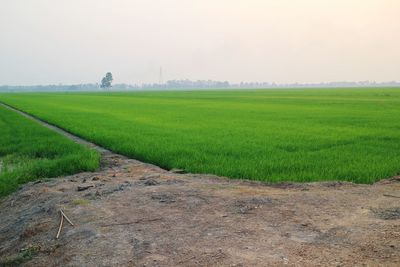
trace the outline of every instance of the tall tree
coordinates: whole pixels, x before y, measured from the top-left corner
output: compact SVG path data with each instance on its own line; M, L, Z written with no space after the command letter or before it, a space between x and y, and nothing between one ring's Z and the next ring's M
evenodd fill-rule
M111 72L107 72L105 76L103 77L101 81L101 86L99 86L103 89L107 89L111 87L112 85L113 77Z

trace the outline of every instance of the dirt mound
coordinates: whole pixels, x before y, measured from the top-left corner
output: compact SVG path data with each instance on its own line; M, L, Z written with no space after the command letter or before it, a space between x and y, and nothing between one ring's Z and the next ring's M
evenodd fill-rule
M261 183L226 179L213 176L172 173L150 165L109 153L105 155L102 171L94 173L86 173L28 184L20 191L2 200L0 204L0 257L3 265L22 264L29 266L248 266L312 265L329 266L373 265L398 266L400 262L400 221L398 216L400 198L393 197L400 191L400 183L395 179L370 186L363 185L318 183L286 186L267 186ZM60 220L60 208L72 220L75 226L65 223L57 241L56 237Z

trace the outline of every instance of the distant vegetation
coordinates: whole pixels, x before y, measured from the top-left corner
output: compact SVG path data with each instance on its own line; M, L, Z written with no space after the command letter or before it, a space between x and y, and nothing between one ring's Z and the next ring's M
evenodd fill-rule
M393 176L400 173L400 89L298 89L294 90L258 90L116 93L90 93L6 94L0 95L0 100L40 117L69 131L119 153L166 168L180 168L197 173L210 173L236 178L247 178L271 182L292 181L304 182L309 181L340 180L361 183L372 183L380 179ZM29 142L25 142L21 147L28 146Z
M370 88L396 87L400 87L400 81L396 81L379 83L371 81L347 82L312 83L305 84L301 83L287 84L281 84L265 82L250 82L230 83L227 81L201 80L170 80L165 83L125 84L114 84L111 88L111 84L113 78L111 73L107 73L102 79L100 84L89 84L63 85L64 84L52 85L22 86L0 86L0 92L46 92L91 91L101 91L101 89L107 89L115 91L155 90L180 90L217 89L249 89L282 88L357 88L361 87Z
M73 142L62 136L12 111L0 106L0 197L4 196L17 189L20 184L42 178L53 177L85 171L89 171L96 170L99 166L99 154Z
M103 77L101 81L100 88L104 89L108 89L112 87L113 77L111 72L107 72L105 76Z

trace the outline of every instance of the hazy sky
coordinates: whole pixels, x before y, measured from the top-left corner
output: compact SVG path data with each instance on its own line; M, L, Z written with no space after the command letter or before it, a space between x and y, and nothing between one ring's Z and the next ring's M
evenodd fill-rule
M165 79L203 79L226 80L233 82L248 81L261 81L285 83L302 82L375 80L379 81L400 80L400 0L111 0L0 0L0 84L34 84L99 82L106 71L112 71L117 83L158 82L159 66L163 67Z

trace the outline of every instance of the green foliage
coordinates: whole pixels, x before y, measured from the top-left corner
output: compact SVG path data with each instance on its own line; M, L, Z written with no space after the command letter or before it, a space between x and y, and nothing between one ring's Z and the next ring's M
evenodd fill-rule
M166 168L178 168L197 173L210 173L236 178L247 178L271 182L292 181L305 182L327 180L341 180L362 183L369 183L398 174L400 170L400 89L309 89L283 90L190 91L182 92L91 93L0 94L1 100L42 118L69 131L116 152Z
M0 197L4 196L17 189L19 185L31 181L42 178L71 174L83 171L89 171L96 170L99 166L99 154L80 145L75 143L64 137L14 112L3 107L0 107L0 160L1 164L0 173Z
M30 260L40 252L40 247L38 246L29 246L29 247L25 249L18 253L18 254L0 259L0 267L11 267L20 266Z
M107 72L105 76L105 77L102 78L100 87L104 89L110 88L113 80L113 77L111 72Z

